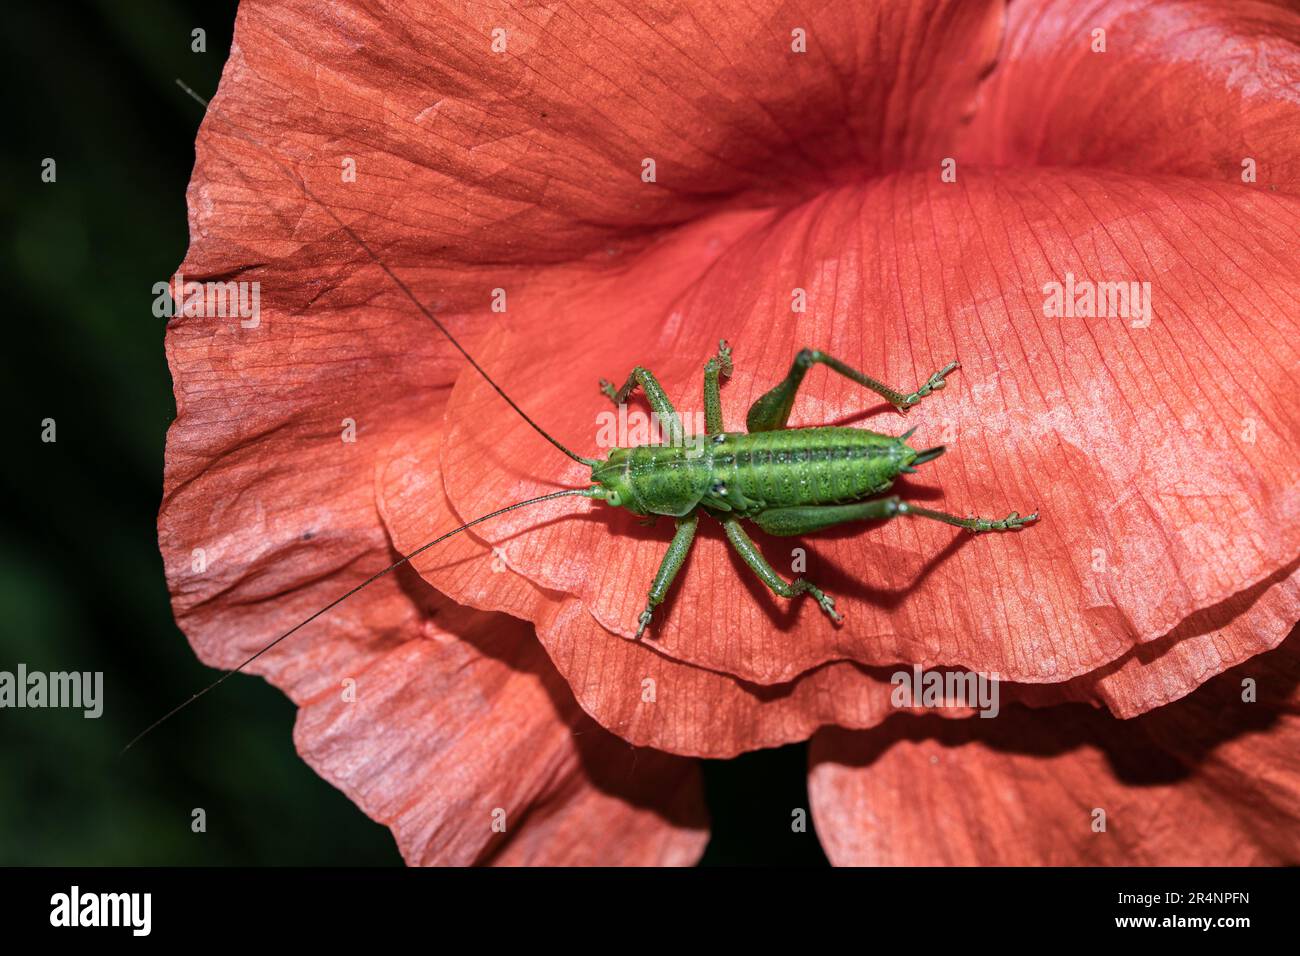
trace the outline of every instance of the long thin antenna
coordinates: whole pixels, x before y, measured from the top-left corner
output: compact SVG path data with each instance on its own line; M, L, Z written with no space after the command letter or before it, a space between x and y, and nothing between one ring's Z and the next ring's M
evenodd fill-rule
M598 464L596 460L583 457L573 452L544 430L516 404L464 348L443 324L414 294L411 290L350 226L337 215L331 207L314 194L304 181L278 159L267 145L244 133L223 117L218 117L207 102L177 78L176 83L188 94L206 107L206 114L222 120L231 134L265 151L271 160L308 199L322 208L336 223L371 259L451 343L484 379L529 426L568 457L590 467Z
M352 588L338 598L321 608L257 651L232 670L228 671L145 728L122 749L119 756L124 754L149 733L176 714L245 668L251 663L302 628L363 589L437 544L480 523L522 507L567 496L580 496L591 497L590 489L571 489L541 496L516 503L477 518L421 546Z

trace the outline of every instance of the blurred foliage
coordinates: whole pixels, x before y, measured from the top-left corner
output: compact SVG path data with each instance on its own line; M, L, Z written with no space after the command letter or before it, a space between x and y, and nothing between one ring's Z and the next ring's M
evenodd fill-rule
M0 864L389 864L401 862L390 834L312 772L295 753L290 737L295 709L282 694L256 677L234 679L119 759L118 751L137 731L215 676L197 661L172 619L155 533L165 432L175 412L161 340L164 321L152 316L153 284L171 276L187 244L185 196L202 108L175 84L178 78L207 99L216 90L230 42L235 3L223 1L105 0L99 3L9 5L3 44L12 75L4 90L18 134L7 137L0 173L0 207L6 224L4 389L10 436L2 457L4 533L0 541L0 670L104 671L105 711L97 721L68 710L0 710ZM791 747L706 766L706 781L716 835L705 862L821 862L815 835L790 833L790 808L806 805L804 747ZM41 162L48 156L57 161L57 182L41 182ZM191 812L199 806L207 812L207 832L191 832ZM56 419L57 443L41 443L40 422ZM191 51L191 30L206 30L207 52Z
M401 862L392 838L298 759L290 739L294 708L282 694L257 678L235 679L118 760L118 751L138 730L215 676L197 661L172 619L155 532L164 437L175 410L162 345L163 322L152 315L153 284L170 277L187 247L185 196L202 109L174 83L178 77L205 97L215 91L230 43L234 3L120 0L98 4L23 4L7 7L8 113L20 128L4 151L0 205L6 225L7 329L4 384L11 427L3 465L5 533L0 541L0 669L104 671L105 714L95 721L69 710L0 710L5 772L0 775L0 864L304 864ZM42 183L39 171L46 156L57 161L57 182ZM191 832L191 811L200 806L207 812L207 833ZM57 443L40 442L40 421L57 421ZM206 29L207 53L191 52L191 30Z

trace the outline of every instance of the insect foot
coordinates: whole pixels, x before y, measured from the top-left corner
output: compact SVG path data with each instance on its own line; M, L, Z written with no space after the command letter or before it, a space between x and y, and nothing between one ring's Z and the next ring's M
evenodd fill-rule
M732 350L725 339L719 340L719 351L717 357L721 374L725 376L730 376L733 370L732 357L731 359Z
M903 412L920 402L920 400L935 391L942 390L946 384L946 376L961 366L955 359L939 371L933 374L923 386L915 392L905 397L903 402L896 407Z
M1018 530L1027 524L1038 520L1039 514L1035 512L1023 517L1013 511L1005 519L995 520L980 518L973 518L974 526L970 529L976 533L987 531L999 531Z
M599 381L600 391L614 403L618 405L616 390L612 383L602 377Z
M802 579L798 579L794 584L796 588L801 588L814 597L823 611L837 624L842 623L844 616L836 611L834 598Z
M635 636L634 640L640 640L645 630L651 621L653 612L651 608L646 608L639 617L638 627Z

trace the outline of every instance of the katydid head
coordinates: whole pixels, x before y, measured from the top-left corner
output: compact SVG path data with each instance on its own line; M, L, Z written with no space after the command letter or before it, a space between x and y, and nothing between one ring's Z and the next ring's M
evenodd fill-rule
M590 497L601 500L614 507L625 507L636 513L645 513L635 505L638 500L629 480L628 461L629 449L616 447L611 449L606 459L595 461L592 466Z

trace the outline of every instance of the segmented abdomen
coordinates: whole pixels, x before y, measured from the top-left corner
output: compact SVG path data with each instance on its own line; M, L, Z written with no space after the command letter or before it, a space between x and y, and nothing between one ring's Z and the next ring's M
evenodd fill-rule
M901 440L861 429L841 427L823 427L745 434L728 434L713 449L714 475L725 484L726 499L741 513L760 509L748 507L747 502L767 508L841 503L859 499L886 490L898 475L906 446Z

